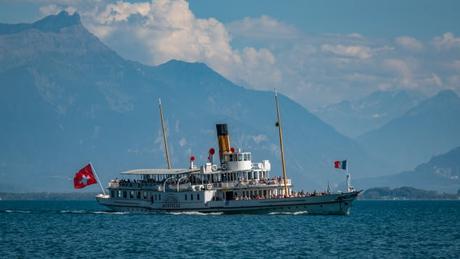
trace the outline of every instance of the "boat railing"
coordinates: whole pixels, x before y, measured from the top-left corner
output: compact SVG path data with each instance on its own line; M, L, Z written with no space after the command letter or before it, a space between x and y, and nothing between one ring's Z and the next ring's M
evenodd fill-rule
M204 183L207 189L220 188L228 189L233 188L257 187L276 186L284 186L283 179L277 178L271 179L254 179L246 180L246 179L230 182ZM108 188L132 188L136 189L141 188L156 189L163 187L161 182L152 182L140 180L129 181L125 180L117 180L109 181ZM191 183L180 183L179 189L189 191L191 187ZM177 188L177 183L172 183L172 186L167 189ZM290 186L291 184L291 179L287 179L287 185ZM213 187L211 188L206 184L209 184Z
M157 189L160 185L160 183L158 182L137 181L135 181L117 180L113 180L109 182L109 188L124 188L122 187L131 188L150 188Z

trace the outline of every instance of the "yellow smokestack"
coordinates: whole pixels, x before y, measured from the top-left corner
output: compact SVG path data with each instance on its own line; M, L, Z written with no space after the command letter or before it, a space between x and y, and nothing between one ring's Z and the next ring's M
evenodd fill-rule
M217 133L219 149L219 155L221 163L223 162L223 154L225 153L229 153L230 151L230 139L228 133L227 124L216 124Z

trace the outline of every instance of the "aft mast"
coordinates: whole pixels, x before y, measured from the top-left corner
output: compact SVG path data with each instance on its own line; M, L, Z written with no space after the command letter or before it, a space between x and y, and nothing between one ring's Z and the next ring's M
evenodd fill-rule
M287 178L285 161L284 152L284 146L283 142L282 133L281 119L279 105L278 97L276 89L274 90L275 96L275 100L277 116L277 120L276 125L278 127L279 135L280 149L281 157L282 169L284 188L284 196L288 196L289 195L287 185Z
M164 146L164 150L168 169L172 169L172 167L169 155L168 145L166 133L164 120L162 106L161 99L158 100L159 104L159 108L161 123L163 139Z

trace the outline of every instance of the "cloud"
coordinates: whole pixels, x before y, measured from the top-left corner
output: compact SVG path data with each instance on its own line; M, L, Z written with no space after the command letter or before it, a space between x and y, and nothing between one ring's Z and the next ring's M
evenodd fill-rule
M259 144L268 140L268 137L266 135L260 134L258 135L252 136L252 140L257 144Z
M450 32L446 32L441 36L435 37L433 41L434 44L436 48L437 48L440 50L446 50L454 48L460 48L460 37L455 37L455 35L454 34Z
M369 47L356 45L347 46L339 44L338 45L324 44L321 47L321 51L331 53L340 56L349 57L363 59L367 59L371 57L372 57L371 49Z
M55 4L51 4L49 5L43 6L39 8L39 12L43 15L53 15L58 13L63 10L65 10L67 13L72 14L76 12L76 8L70 6L63 8L62 7Z
M452 61L449 65L449 67L455 70L456 70L460 71L460 60L456 60Z
M395 72L399 75L401 85L407 87L411 88L416 86L416 83L414 83L412 70L407 62L403 60L399 59L387 59L383 61L383 66L386 68L391 70Z
M301 33L294 27L279 21L272 17L265 15L256 18L250 17L246 17L241 20L234 21L226 25L231 35L238 37L243 37L252 39L256 38L264 40L268 39L272 40L276 39L287 40L292 40L300 37Z
M432 72L431 78L426 79L427 83L440 87L443 86L443 82L442 80L437 74L433 73Z
M460 38L449 31L429 41L416 39L411 35L404 35L394 38L373 37L355 32L345 34L329 33L308 34L292 25L270 16L247 17L224 24L216 18L202 18L196 17L185 0L123 1L91 0L42 0L44 5L39 11L44 14L56 13L63 9L78 10L82 18L82 23L108 46L118 52L123 57L148 64L157 65L172 59L176 59L193 62L202 62L234 82L248 88L270 90L275 87L281 92L307 107L312 108L347 99L356 98L379 89L415 88L430 95L441 88L460 89L458 72L460 68Z
M203 62L232 81L257 88L272 87L282 79L281 73L276 67L276 57L266 48L245 47L241 49L234 49L231 45L231 39L225 25L213 18L204 19L195 17L190 9L187 1L181 0L157 0L150 2L129 3L121 1L107 5L101 9L85 13L85 25L94 33L109 45L120 46L119 51L121 55L130 57L133 50L132 46L137 46L138 55L134 58L146 64L158 65L172 59L182 60L192 62Z
M423 44L415 38L407 36L400 36L402 37L397 37L395 40L396 44L406 49L414 51L421 51L423 48Z
M121 1L114 4L108 4L104 10L97 17L98 21L102 24L109 24L115 22L119 22L126 21L130 16L138 14L138 15L145 16L150 12L150 3L137 3L121 2Z

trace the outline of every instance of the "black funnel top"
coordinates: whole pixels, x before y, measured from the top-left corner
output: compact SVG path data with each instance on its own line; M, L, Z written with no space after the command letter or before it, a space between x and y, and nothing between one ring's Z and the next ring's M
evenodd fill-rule
M223 136L228 135L228 133L227 124L216 124L217 134L219 136Z

